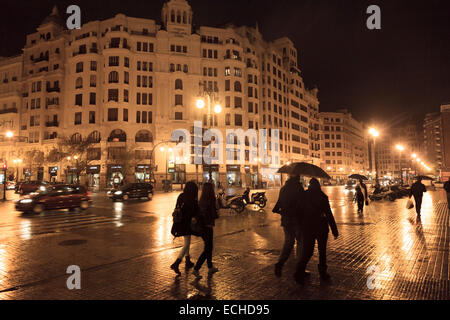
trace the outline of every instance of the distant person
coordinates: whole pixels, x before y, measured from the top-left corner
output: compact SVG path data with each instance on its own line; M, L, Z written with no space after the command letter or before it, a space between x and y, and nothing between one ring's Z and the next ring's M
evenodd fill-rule
M417 220L421 220L421 210L423 195L424 192L427 192L425 185L421 182L423 180L419 177L416 182L412 184L409 197L411 199L412 195L414 197L416 210L417 216Z
M448 181L444 183L444 190L445 190L447 194L447 200L449 210L450 208L450 177L449 177Z
M304 215L300 225L301 231L301 255L295 275L295 279L297 283L302 284L304 280L306 266L313 254L316 240L318 241L319 259L318 269L322 280L329 280L330 276L327 272L326 251L329 230L330 228L336 240L339 236L335 220L333 216L328 198L322 191L319 181L313 177L310 181L309 187L305 195L309 205L307 210Z
M354 201L357 203L358 207L358 213L362 213L364 209L364 203L365 199L364 195L360 186L358 184L355 189L355 196Z
M250 204L250 191L251 191L250 187L247 187L243 194L243 197L246 203L246 204Z
M290 175L285 185L281 188L278 200L273 210L273 212L281 215L281 226L283 227L285 238L283 247L278 261L275 265L275 274L277 277L281 277L283 268L291 253L297 239L297 249L300 245L300 240L299 225L304 209L304 196L305 192L301 183L300 182L300 175Z
M183 193L180 194L177 200L176 207L181 209L181 216L180 231L179 229L176 236L183 236L184 240L184 245L177 259L170 267L173 270L179 275L182 273L179 270L179 266L185 256L186 264L186 268L191 268L195 266L190 259L190 247L192 231L191 228L191 224L192 218L198 215L199 208L198 203L198 188L195 182L188 182L185 187Z
M215 225L215 220L219 218L217 211L215 194L214 189L214 185L210 183L205 183L202 188L202 192L199 203L199 214L195 218L199 220L203 226L201 234L204 244L204 249L197 262L194 269L194 274L197 278L201 278L199 271L206 260L209 269L208 274L211 275L219 271L218 268L214 267L212 262L213 244L213 229Z

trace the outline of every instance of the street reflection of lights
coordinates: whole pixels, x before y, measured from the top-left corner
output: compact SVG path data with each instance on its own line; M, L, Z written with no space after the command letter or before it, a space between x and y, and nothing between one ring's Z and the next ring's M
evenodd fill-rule
M122 227L123 225L123 223L121 222L123 211L123 203L121 202L115 202L114 205L114 218L118 220L115 221L115 226L118 227Z
M22 240L27 240L31 239L32 234L31 233L31 221L27 220L25 220L20 223L20 236Z

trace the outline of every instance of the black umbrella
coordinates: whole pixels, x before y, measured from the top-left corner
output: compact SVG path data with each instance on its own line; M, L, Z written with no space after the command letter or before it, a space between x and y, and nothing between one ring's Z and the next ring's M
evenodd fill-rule
M304 176L320 178L327 179L331 179L331 178L324 170L317 166L309 163L301 162L297 162L289 165L286 165L282 167L278 170L278 173L293 174Z
M353 174L349 176L350 179L361 180L368 180L368 178L366 176L358 174Z
M435 180L431 177L427 176L420 175L422 176L417 176L416 179L427 180L432 180L430 181Z

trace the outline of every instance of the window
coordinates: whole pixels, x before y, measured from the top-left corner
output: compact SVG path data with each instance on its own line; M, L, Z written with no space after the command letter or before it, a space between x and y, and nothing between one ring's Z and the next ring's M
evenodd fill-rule
M175 105L181 105L182 107L183 103L183 96L181 95L175 95Z
M183 113L181 112L175 112L175 120L183 120Z
M225 83L225 91L230 91L230 80L226 80Z
M118 83L119 81L119 76L118 72L114 71L113 71L109 73L109 83Z
M109 66L119 66L119 57L117 56L113 56L109 57Z
M225 76L230 76L231 74L231 68L230 67L226 67L225 70Z
M81 112L77 112L76 114L75 112L75 117L74 124L77 125L81 125L82 121L82 114Z
M234 69L235 73L235 76L238 77L242 77L242 70L240 68L236 68Z
M90 111L89 114L89 124L95 124L95 111Z
M78 79L77 77L76 84L76 89L79 89L83 87L83 81L81 77L79 77Z
M82 96L84 95L80 94L77 94L75 97L75 105L78 106L82 106Z
M90 78L90 87L96 87L96 75L91 75Z
M124 72L124 82L125 84L129 84L129 72Z
M138 105L141 104L141 93L137 93L136 102Z
M175 90L183 90L183 84L182 80L178 79L175 82Z
M95 61L91 61L90 70L93 71L97 71L97 62Z
M234 91L237 92L242 92L242 87L240 82L238 81L237 80L234 84Z
M225 119L225 125L227 126L231 125L231 114L226 114Z
M124 90L124 102L129 102L129 91L125 89Z
M96 93L90 93L90 105L95 105L96 103Z
M240 97L234 97L235 107L236 108L242 108L242 98Z
M108 109L108 121L118 121L118 109L116 108L112 108Z
M78 62L76 65L76 73L80 73L83 72L83 62Z
M242 115L236 114L235 115L235 125L238 126L242 126Z
M128 122L128 109L123 109L123 120L124 122Z
M108 102L111 101L113 101L118 102L119 98L118 95L119 97L118 89L109 89L108 92Z
M124 62L124 66L129 68L130 64L130 61L128 57L125 57Z

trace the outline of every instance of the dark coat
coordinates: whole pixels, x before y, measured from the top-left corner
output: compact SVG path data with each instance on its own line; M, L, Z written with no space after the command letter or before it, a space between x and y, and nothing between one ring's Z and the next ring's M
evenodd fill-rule
M280 190L279 198L273 210L273 212L281 215L281 225L284 227L297 227L301 221L301 217L305 209L305 201L304 196L305 192L302 185L298 179L289 179L284 186Z
M182 212L182 217L181 224L182 226L180 230L179 236L192 235L191 224L192 218L198 215L199 214L199 210L198 201L196 200L192 202L187 202L186 203L184 194L183 193L178 197L176 205L180 207Z
M444 186L444 190L448 193L450 193L450 181L446 181L448 182L445 182L443 188Z
M427 192L425 185L418 181L417 181L411 186L410 193L410 197L413 196L415 197L413 198L422 198L424 192Z
M208 205L205 205L201 203L199 205L199 213L198 217L202 222L204 226L209 227L214 227L215 225L215 220L219 218L215 202Z
M309 204L308 209L305 213L301 222L301 230L305 233L319 235L328 234L330 227L334 236L338 236L338 231L336 223L333 215L331 209L328 197L320 190L312 190L308 189L305 193L307 199Z

